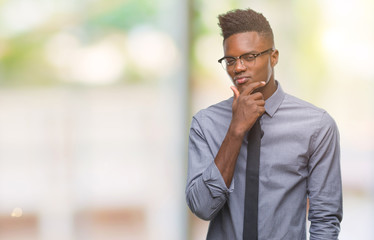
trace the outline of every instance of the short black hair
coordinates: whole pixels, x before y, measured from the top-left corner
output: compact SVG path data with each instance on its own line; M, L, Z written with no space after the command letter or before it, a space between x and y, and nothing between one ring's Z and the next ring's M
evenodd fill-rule
M221 33L225 41L228 37L237 33L250 32L256 32L267 37L274 43L274 38L272 29L267 19L260 13L248 8L249 9L238 9L230 11L224 14L218 16L219 21L218 25L220 26L222 32Z

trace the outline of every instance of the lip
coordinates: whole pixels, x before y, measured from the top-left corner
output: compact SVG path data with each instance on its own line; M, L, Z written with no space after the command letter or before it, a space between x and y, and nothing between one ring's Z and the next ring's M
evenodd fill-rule
M240 85L245 83L249 81L250 79L250 77L246 76L242 76L238 77L234 77L234 82L238 85Z

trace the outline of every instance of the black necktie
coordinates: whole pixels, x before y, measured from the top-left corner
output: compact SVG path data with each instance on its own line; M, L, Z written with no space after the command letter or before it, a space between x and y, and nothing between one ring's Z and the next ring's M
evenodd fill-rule
M258 228L257 224L258 218L258 200L259 178L259 161L260 157L261 135L261 129L260 124L258 119L248 133L247 160L245 190L245 202L244 215L243 236L243 240L258 240Z

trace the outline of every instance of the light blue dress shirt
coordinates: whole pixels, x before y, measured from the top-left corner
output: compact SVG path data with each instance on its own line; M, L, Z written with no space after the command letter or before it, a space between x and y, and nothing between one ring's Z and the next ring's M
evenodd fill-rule
M310 240L331 240L338 239L342 217L342 187L341 183L339 133L336 124L327 112L308 103L285 93L277 81L278 87L276 91L265 103L266 112L262 117L260 123L264 133L261 142L259 179L258 228L259 240L306 240L306 232L307 198L309 199ZM233 97L199 112L193 117L190 130L188 172L186 190L186 199L191 211L199 217L211 221L206 239L219 240L242 239L244 211L245 179L247 152L247 141L245 136L240 150L231 186L227 188L214 160L231 122Z

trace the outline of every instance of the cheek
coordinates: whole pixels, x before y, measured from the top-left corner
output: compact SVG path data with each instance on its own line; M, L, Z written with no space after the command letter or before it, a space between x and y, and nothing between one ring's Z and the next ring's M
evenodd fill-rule
M260 79L259 80L263 81L267 81L270 76L271 76L272 72L272 68L270 62L265 62L263 65L259 66L260 67L256 69L255 74L256 77Z
M235 75L234 73L226 71L227 74L230 78L232 82Z
M270 63L270 61L267 67L267 71L269 76L272 75L273 69L273 68Z

